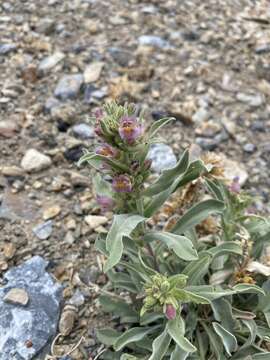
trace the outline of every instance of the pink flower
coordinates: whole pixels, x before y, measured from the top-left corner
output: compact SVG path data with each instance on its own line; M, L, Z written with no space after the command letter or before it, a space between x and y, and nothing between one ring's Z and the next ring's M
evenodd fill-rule
M114 148L108 144L105 143L105 144L100 145L96 150L96 154L101 155L106 157L115 158L117 157L119 153L117 149Z
M96 198L96 200L99 205L103 211L107 211L112 210L115 204L114 200L111 198L107 196L103 195L97 195Z
M175 319L176 315L176 310L172 304L166 304L166 307L165 314L168 320L172 320Z
M239 182L239 177L237 177L239 176L235 177L229 187L229 190L234 193L238 194L241 190L241 186Z
M128 193L132 191L132 184L130 179L128 175L120 175L113 178L112 187L115 192L122 193Z
M133 144L142 134L142 128L141 124L139 124L135 117L132 117L124 116L120 122L119 130L119 134L122 140L128 143L129 144Z

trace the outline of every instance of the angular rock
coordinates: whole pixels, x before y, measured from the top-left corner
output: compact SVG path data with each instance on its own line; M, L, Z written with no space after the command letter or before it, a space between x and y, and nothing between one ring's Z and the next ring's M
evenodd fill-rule
M50 220L38 225L33 228L32 230L37 237L41 240L44 240L50 237L51 234L53 229L52 226L52 221Z
M52 163L51 158L41 153L35 149L28 149L21 162L21 166L25 171L30 172L35 172L48 168Z
M48 220L53 218L57 216L61 211L61 207L59 205L55 205L55 206L50 207L44 210L43 214L43 218L44 220Z
M146 46L150 46L158 48L170 48L170 46L169 42L158 36L152 35L143 35L139 37L138 41L140 45Z
M253 107L257 107L261 106L264 102L264 99L261 94L253 94L238 93L236 96L237 99L242 102L246 103L251 106Z
M17 45L15 44L9 43L11 44L5 43L7 44L0 44L0 55L6 55L11 52L16 50L17 49Z
M29 300L29 298L28 294L24 289L18 288L12 288L12 289L8 291L4 298L3 297L4 302L14 304L25 306L26 306Z
M68 336L71 332L74 326L76 318L77 318L77 310L75 306L71 305L67 305L64 309L59 322L59 329L60 333L64 336Z
M74 135L82 139L88 139L93 138L95 137L94 128L84 123L80 123L82 124L77 124L73 126L72 130L73 130Z
M151 145L147 158L153 161L151 166L152 170L158 173L159 173L164 170L172 167L176 164L177 160L175 156L171 147L165 144L159 143L161 144L155 144Z
M81 87L83 83L83 75L81 74L75 74L71 75L66 75L60 79L54 92L54 95L58 98L62 100L65 100L75 98L79 93Z
M104 63L102 62L95 62L86 67L86 68L83 75L84 77L84 82L87 83L91 83L96 82L99 78L104 65Z
M91 215L87 215L85 218L85 222L89 225L91 229L94 229L100 226L101 225L105 224L109 221L108 220L105 216Z
M62 52L58 51L53 54L52 55L45 58L41 61L38 67L38 71L45 73L52 69L54 67L61 61L65 58L65 54Z
M6 273L4 277L8 282L4 287L0 288L0 306L1 310L0 323L0 332L1 336L0 347L0 360L28 360L32 359L43 350L46 346L50 344L56 333L59 315L62 289L45 270L48 263L39 256L35 256L21 265L11 269ZM14 304L10 304L3 301L4 296L13 288L24 289L27 293L30 300L26 306L22 307Z

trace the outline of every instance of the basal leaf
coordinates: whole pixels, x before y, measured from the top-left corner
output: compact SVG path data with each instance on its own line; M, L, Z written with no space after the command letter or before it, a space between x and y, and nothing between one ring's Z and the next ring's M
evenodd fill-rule
M180 348L184 351L189 353L194 352L197 350L184 335L185 333L185 328L183 319L179 316L173 320L168 321L167 326L167 328L168 332L173 339Z
M152 354L149 360L162 360L166 354L170 344L171 340L171 338L166 329L153 341L152 348Z
M178 257L187 261L196 260L198 259L198 256L193 244L188 238L167 232L149 232L144 236L144 240L148 242L151 241L158 240L162 242L167 245L168 248L174 251L174 252Z
M120 333L115 330L111 328L105 328L101 329L98 329L96 332L97 337L100 342L107 346L112 346L121 335L121 333Z
M124 332L117 340L114 344L114 348L116 352L124 348L127 344L139 341L143 339L146 335L151 333L151 332L155 331L156 327L134 327Z
M122 301L119 299L113 298L109 296L105 295L101 295L99 298L99 301L101 305L105 312L113 313L112 314L117 317L120 317L122 322L127 323L131 323L136 322L139 320L138 313L133 309L131 304L127 304L124 300Z
M215 322L212 324L214 329L217 334L221 339L223 343L225 349L229 356L231 356L231 353L236 351L238 347L237 340L235 336L230 332L220 325L219 323Z
M223 211L224 207L224 203L218 200L210 199L211 200L206 200L199 203L190 208L176 223L171 231L177 234L182 234L188 229L197 225L207 218L210 214L215 213L219 213Z
M177 345L176 345L170 357L170 360L186 360L189 354L190 353L183 350Z
M109 254L109 256L105 265L104 270L106 272L114 266L120 261L123 251L123 237L125 236L129 237L131 233L136 227L139 223L145 220L142 216L136 215L132 215L125 214L121 215L115 215L113 223L108 233L106 240L106 249Z

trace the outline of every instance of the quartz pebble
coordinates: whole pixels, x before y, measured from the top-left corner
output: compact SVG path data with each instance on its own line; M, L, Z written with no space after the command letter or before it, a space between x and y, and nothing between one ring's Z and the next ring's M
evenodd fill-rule
M50 157L47 156L43 154L35 149L29 149L25 154L21 162L21 165L24 170L28 172L35 172L48 168L52 163Z

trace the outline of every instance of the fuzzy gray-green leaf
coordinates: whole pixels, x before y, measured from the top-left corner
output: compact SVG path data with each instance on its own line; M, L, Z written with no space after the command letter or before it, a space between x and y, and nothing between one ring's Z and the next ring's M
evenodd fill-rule
M193 244L188 238L167 232L149 232L144 236L144 240L147 242L151 241L158 240L162 242L167 245L168 248L174 251L174 252L178 257L187 261L197 260L198 259L198 255L193 245Z
M123 237L127 235L127 238L140 222L144 221L145 219L144 217L137 215L130 215L125 214L121 215L115 215L114 220L106 239L106 248L109 254L109 256L105 265L104 270L106 272L114 266L120 261L123 251Z
M223 343L225 349L229 356L231 356L231 353L236 351L238 347L237 340L235 336L218 323L216 322L215 322L212 324L214 329L217 334L221 339Z
M171 338L166 329L153 341L152 348L152 354L149 360L162 360L166 354L167 351L171 341Z
M210 214L223 212L224 208L224 203L218 200L210 199L211 200L206 200L199 203L190 208L177 222L173 227L172 232L179 234L184 233L188 229L197 225L207 218Z

